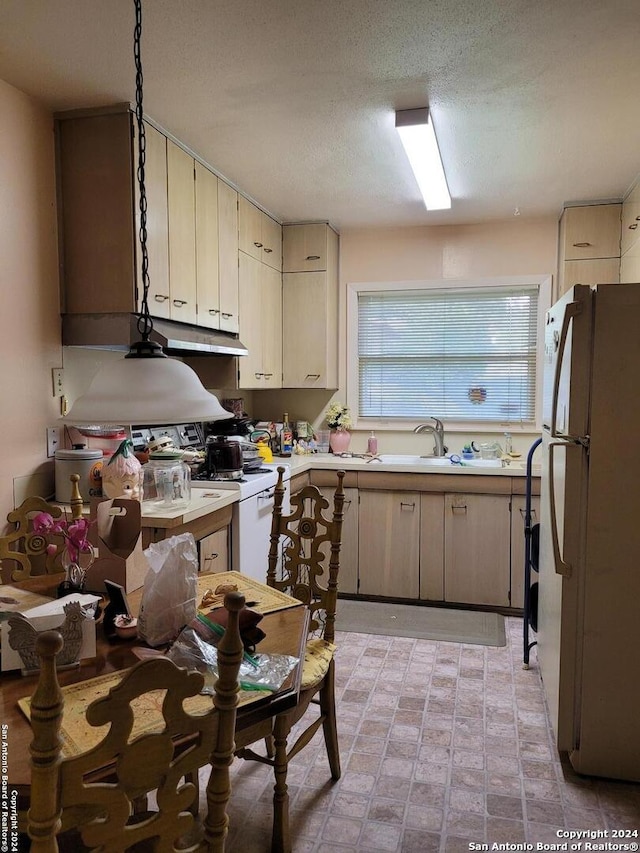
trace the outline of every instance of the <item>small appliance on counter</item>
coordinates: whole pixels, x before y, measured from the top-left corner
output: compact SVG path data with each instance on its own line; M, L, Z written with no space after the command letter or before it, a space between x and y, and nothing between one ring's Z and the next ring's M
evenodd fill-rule
M241 479L243 471L243 454L240 442L230 439L226 436L214 436L210 435L207 440L205 451L205 461L197 475L198 480L232 480Z

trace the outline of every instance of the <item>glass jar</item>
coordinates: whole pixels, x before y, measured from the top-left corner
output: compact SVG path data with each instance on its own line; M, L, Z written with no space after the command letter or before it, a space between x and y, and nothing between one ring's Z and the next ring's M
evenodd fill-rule
M191 496L191 474L189 466L182 459L181 451L171 452L150 453L149 461L142 466L141 474L142 478L141 485L143 508L150 508L156 511L167 511L186 508L189 504Z

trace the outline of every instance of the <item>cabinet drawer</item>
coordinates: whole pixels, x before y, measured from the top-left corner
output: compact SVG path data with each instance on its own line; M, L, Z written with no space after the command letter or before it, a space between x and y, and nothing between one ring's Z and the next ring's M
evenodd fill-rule
M640 181L633 189L624 202L622 208L621 254L624 255L634 244L640 240Z
M621 204L611 204L609 205L592 205L566 208L561 218L560 231L560 247L564 260L575 260L620 257Z

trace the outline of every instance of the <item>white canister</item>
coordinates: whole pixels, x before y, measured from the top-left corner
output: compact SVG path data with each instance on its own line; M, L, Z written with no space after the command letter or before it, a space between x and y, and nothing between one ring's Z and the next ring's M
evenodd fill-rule
M101 483L103 456L102 450L82 449L60 449L55 451L55 500L60 503L69 503L71 499L72 483L70 479L71 475L76 474L80 475L79 488L83 501L88 502L91 497L102 497Z

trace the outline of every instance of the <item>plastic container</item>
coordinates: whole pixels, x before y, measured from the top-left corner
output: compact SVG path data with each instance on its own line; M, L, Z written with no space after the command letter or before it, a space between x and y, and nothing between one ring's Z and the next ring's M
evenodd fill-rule
M372 455L377 455L378 449L378 443L377 438L374 433L374 431L372 431L368 439L367 446L367 452Z
M149 462L143 465L141 470L142 482L141 490L142 494L143 508L164 512L188 507L191 497L191 472L189 467L182 459L182 455L179 451L175 453L167 452L156 454L150 454Z
M102 450L83 448L75 449L60 449L55 451L55 500L59 503L70 503L71 497L72 484L70 479L71 475L76 474L80 475L79 486L80 495L86 503L92 497L102 497L102 475L103 455Z

